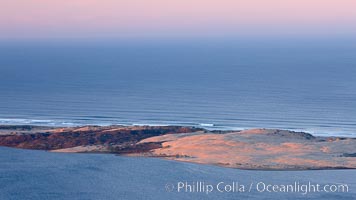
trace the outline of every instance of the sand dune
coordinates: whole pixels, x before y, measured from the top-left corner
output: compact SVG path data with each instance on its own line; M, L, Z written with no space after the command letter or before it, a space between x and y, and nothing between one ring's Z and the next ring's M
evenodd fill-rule
M151 156L165 156L170 159L207 164L221 165L226 167L250 169L317 169L340 168L356 168L356 158L350 156L345 152L355 152L356 140L349 138L337 138L317 137L304 133L299 133L287 131L262 129L254 129L238 132L234 132L223 134L208 134L204 133L198 134L173 135L152 137L141 141L140 143L151 142L162 142L162 148L155 149L151 151Z

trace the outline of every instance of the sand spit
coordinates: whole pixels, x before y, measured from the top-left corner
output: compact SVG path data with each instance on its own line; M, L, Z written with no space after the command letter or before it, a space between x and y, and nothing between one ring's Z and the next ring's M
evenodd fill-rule
M223 166L232 168L270 170L296 170L319 169L356 169L356 138L332 137L316 137L307 133L273 129L254 129L241 131L211 132L199 128L171 126L90 126L63 128L24 126L0 126L0 145L19 148L49 150L54 152L77 153L112 153L133 156L139 156L158 157L180 161Z

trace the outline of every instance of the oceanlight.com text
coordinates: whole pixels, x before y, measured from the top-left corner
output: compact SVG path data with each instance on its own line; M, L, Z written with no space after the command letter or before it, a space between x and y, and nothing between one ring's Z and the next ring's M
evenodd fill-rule
M260 182L243 183L236 181L232 182L224 181L213 183L208 182L204 181L179 181L175 183L167 183L165 187L167 192L190 193L203 193L207 194L214 193L243 193L247 192L268 193L298 193L304 195L311 193L346 193L350 191L348 184L338 183L323 184L310 182L300 182L296 181L292 183L282 184L264 182L260 181Z

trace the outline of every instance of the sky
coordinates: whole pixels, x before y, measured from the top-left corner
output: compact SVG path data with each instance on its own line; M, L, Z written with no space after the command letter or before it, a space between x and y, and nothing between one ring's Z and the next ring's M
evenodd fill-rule
M356 0L350 0L0 0L0 38L94 38L161 37L218 37L299 35L301 36L356 35Z

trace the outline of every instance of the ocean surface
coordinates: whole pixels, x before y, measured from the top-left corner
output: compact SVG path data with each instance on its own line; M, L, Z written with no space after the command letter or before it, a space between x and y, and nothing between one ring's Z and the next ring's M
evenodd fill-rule
M22 42L2 42L0 46L0 124L26 124L60 126L68 126L94 124L101 125L117 124L130 125L181 125L196 126L212 129L278 128L304 131L318 135L329 135L356 136L356 42L327 40L296 40L212 42L206 41L158 42L129 42L125 41L105 42Z
M0 147L0 199L9 200L73 200L108 200L131 199L175 199L179 200L184 199L256 199L273 200L278 199L299 200L354 200L356 196L356 170L337 170L299 171L260 171L232 169L149 158L122 157L108 154L72 154L52 153L43 151L23 150ZM317 192L310 186L311 189L300 189L308 185L314 185L319 184L322 189L326 185L347 185L348 189L331 190L336 192ZM284 192L269 192L264 189L269 185L293 185L299 185L300 190ZM209 193L200 189L193 190L188 188L178 189L180 182L191 186L198 182L201 189L211 184L214 189ZM237 190L229 189L234 182Z

